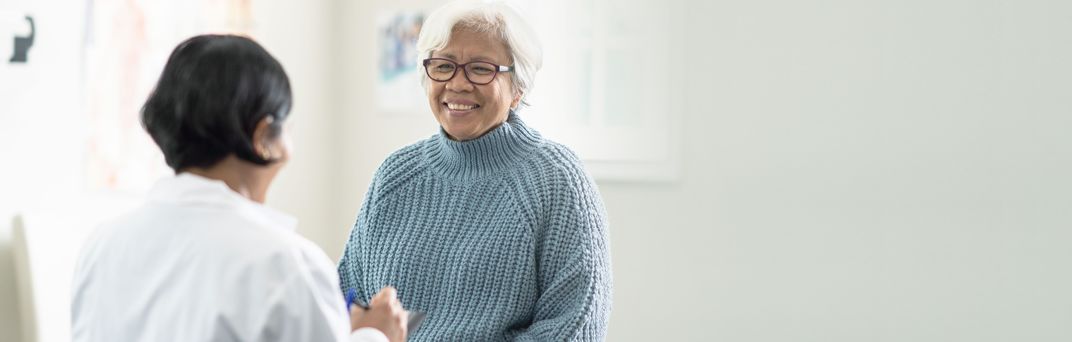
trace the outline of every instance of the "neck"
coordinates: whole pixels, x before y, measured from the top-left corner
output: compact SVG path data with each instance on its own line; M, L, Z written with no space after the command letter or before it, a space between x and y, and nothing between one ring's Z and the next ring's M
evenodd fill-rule
M465 141L457 141L450 138L442 128L439 138L427 147L425 154L432 166L440 175L457 180L479 179L504 169L516 166L519 159L523 158L534 150L541 143L542 139L539 133L530 129L515 115L510 115L507 121L478 138Z
M498 128L505 122L505 118L504 120L496 124L487 130L477 136L466 139L460 139L457 137L444 130L443 131L447 138L454 141L463 142L474 140L478 139L484 136Z
M210 179L222 181L235 192L255 202L264 204L268 186L276 173L271 166L267 167L256 165L239 159L233 155L229 155L219 162L207 168L191 167L180 170L179 173L186 172Z

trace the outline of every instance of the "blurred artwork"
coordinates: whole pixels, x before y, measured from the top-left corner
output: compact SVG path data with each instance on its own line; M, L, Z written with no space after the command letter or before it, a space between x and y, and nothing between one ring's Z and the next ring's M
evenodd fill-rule
M173 48L182 41L194 35L206 33L227 33L246 34L252 26L250 0L196 0L176 1L154 0L89 0L86 9L83 76L86 114L88 118L86 169L88 190L144 191L157 179L170 173L159 150L140 124L140 109L155 83Z
M684 83L681 60L674 54L684 46L671 28L680 23L681 8L661 2L637 3L627 6L608 0L519 0L514 2L524 13L543 43L543 64L535 86L525 100L533 105L524 109L523 116L546 136L573 148L596 179L635 182L663 182L676 180L680 163L678 133L683 92L679 85Z
M376 86L379 109L392 113L403 112L421 112L426 110L426 100L424 91L420 84L420 80L423 74L417 62L416 42L425 17L422 12L381 12L377 19L378 53L377 70L378 74Z

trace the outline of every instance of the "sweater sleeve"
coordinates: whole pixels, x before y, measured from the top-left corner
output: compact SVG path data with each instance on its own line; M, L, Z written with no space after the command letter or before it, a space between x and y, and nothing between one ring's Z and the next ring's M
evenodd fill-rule
M370 185L351 231L338 265L338 272L340 281L339 285L343 294L347 294L352 289L356 290L359 298L368 298L370 294L364 294L360 278L361 271L360 267L358 250L360 236L359 231L368 228L368 223L369 211L372 207L372 203L375 193L375 185L378 177L375 177Z
M593 181L582 169L566 174L567 180L554 187L553 196L548 199L548 210L542 233L537 242L537 279L540 291L532 324L516 338L520 341L601 341L605 339L611 305L612 283L606 213L601 199Z

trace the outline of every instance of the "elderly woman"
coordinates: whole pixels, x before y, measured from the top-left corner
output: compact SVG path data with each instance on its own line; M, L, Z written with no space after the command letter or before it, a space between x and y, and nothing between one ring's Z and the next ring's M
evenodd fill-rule
M498 340L583 341L604 339L611 306L612 287L606 214L595 184L571 149L549 140L523 122L517 113L541 63L541 50L532 31L514 11L501 4L453 2L429 15L417 42L431 112L440 125L440 133L392 153L376 172L338 267L343 290L356 289L364 299L379 287L395 285L406 308L428 313L426 320L410 337L417 341L491 341Z
M144 206L99 228L83 248L75 276L72 311L73 341L374 341L404 341L406 316L390 287L372 299L369 312L353 306L349 320L332 263L323 251L294 232L296 220L263 205L269 186L291 155L285 125L291 105L290 81L279 63L264 48L247 38L235 36L198 36L181 43L173 52L156 87L143 108L142 122L177 175L157 183Z

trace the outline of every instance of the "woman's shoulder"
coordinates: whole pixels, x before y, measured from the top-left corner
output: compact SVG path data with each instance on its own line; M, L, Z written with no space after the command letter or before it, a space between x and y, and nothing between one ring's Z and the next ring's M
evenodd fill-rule
M425 152L434 142L434 137L430 137L405 146L394 151L387 155L376 172L376 178L391 176L399 172L411 170L420 166L424 163L424 159Z
M545 140L521 168L523 173L520 189L528 195L536 222L541 222L540 226L544 226L558 218L565 216L582 216L591 218L594 212L599 217L605 216L602 201L597 185L578 154L571 148L563 144L550 140ZM575 229L582 229L578 225Z
M402 147L392 152L387 156L382 164L386 166L416 162L420 162L423 156L424 150L428 148L434 141L434 137L430 137Z
M434 137L430 137L400 148L389 154L383 161L373 175L373 182L372 186L376 191L377 196L382 196L401 185L418 178L427 168L426 155L428 149L433 147L434 141Z
M584 181L587 176L587 171L582 160L573 149L565 145L552 140L544 139L530 159L527 169L535 171L541 176L553 181L566 182Z
M556 203L567 203L567 199L587 197L595 191L596 187L594 180L586 169L582 160L574 150L563 144L550 140L544 140L517 169L519 191L524 194L536 208L538 213L550 214L548 210Z

